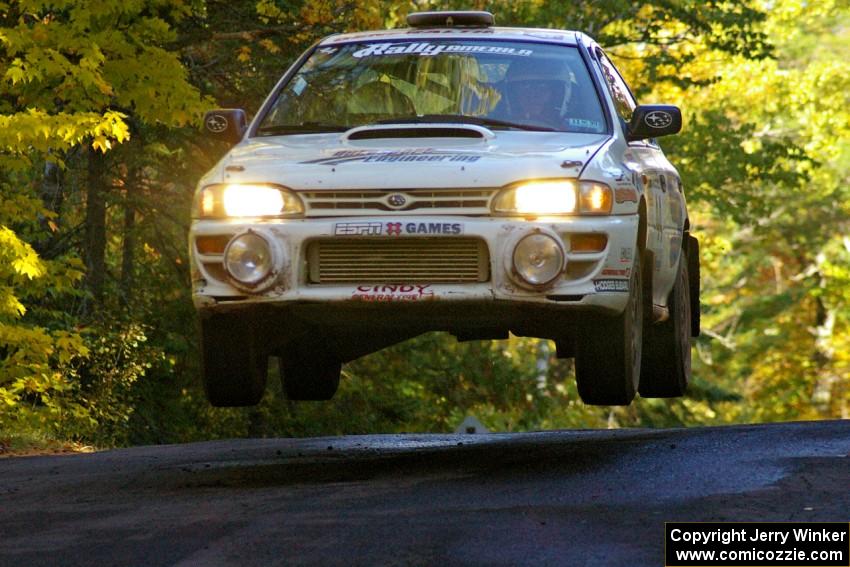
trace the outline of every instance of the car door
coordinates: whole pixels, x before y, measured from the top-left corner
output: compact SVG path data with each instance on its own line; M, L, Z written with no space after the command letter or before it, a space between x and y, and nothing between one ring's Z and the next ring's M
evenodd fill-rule
M676 196L670 197L671 189L680 187L678 174L666 158L655 140L628 141L623 163L636 174L642 185L647 207L647 248L654 252L653 281L653 302L658 305L666 305L667 298L674 282L675 272L681 247L681 230L678 231L679 245L673 246L675 220L682 216L670 213L672 205L679 211L680 201ZM613 101L620 123L621 131L624 135L637 103L633 95L614 65L601 49L597 47L594 55Z

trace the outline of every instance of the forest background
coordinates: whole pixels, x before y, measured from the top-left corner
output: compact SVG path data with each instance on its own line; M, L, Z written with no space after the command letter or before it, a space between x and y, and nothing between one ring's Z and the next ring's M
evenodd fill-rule
M246 436L293 436L382 432L450 431L468 414L497 432L570 427L672 426L850 417L850 5L849 0L650 0L439 2L412 0L258 0L25 0L0 4L0 450L65 443L103 447ZM643 102L675 103L684 110L684 131L661 144L682 173L694 233L702 240L703 334L696 342L692 387L687 397L675 400L638 400L627 408L593 408L578 401L570 361L558 360L550 342L519 338L506 341L458 343L448 334L426 335L346 365L339 394L330 403L287 403L275 381L259 407L215 410L205 402L198 374L198 348L187 261L189 210L195 182L227 149L200 132L201 112L212 107L242 107L252 114L291 62L317 38L336 32L402 26L410 10L490 9L500 24L582 29L603 44Z

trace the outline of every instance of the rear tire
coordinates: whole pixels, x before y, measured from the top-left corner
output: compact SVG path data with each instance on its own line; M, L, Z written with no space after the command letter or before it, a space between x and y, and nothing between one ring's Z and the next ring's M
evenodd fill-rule
M256 405L261 399L265 390L268 367L268 356L260 349L254 334L254 326L249 318L232 316L214 315L200 320L201 372L205 393L210 404L217 407L239 407Z
M591 405L628 405L635 396L640 378L643 337L644 303L643 275L640 254L636 254L629 283L629 298L624 312L618 316L601 318L593 323L583 334L579 336L575 364L578 392L584 403Z
M282 387L287 398L294 401L326 401L332 399L338 389L340 380L341 364L337 359L320 359L322 349L306 349L296 346L290 348L280 359L280 371Z
M651 398L668 398L684 396L689 383L691 372L691 347L690 340L692 332L692 306L690 292L692 288L688 270L688 257L683 250L674 286L668 300L669 318L665 321L654 324L648 323L644 333L643 361L639 391L642 397Z

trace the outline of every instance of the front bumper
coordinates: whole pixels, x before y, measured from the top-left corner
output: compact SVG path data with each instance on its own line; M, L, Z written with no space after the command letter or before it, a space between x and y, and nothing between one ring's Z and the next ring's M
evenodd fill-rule
M628 296L628 282L634 257L638 223L638 215L583 217L532 220L508 218L440 216L361 217L284 220L199 220L193 222L190 235L190 252L192 257L193 301L200 311L232 311L259 306L278 307L320 303L329 308L334 305L348 309L364 302L385 303L463 302L470 305L549 305L560 310L589 309L615 314L624 310ZM485 243L489 254L488 282L440 284L441 283L395 281L322 284L310 283L307 251L310 243L322 239L355 239L367 236L341 235L338 225L345 223L382 225L392 222L461 225L462 238L478 238ZM222 241L248 230L258 230L273 240L282 253L271 285L255 293L233 286L223 269L221 254L200 252L198 238L216 236ZM543 289L528 289L511 272L513 248L521 238L535 231L546 233L559 239L566 252L566 268L560 277ZM579 234L605 234L608 242L601 252L571 252L572 240ZM372 234L367 238L420 238L415 234ZM429 234L428 238L458 238L457 234ZM380 309L385 314L393 313L391 309Z

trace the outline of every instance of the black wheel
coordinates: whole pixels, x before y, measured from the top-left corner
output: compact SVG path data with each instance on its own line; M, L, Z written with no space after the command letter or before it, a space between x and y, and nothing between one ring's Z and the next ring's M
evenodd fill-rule
M639 390L641 396L649 398L663 398L678 397L685 394L690 379L691 369L691 347L690 340L692 331L691 308L691 283L688 270L689 263L687 255L683 251L674 285L668 300L669 318L663 322L652 324L648 322L644 334L643 360Z
M644 291L642 268L640 254L636 254L629 283L629 298L624 312L618 316L600 318L579 335L575 364L578 392L582 400L588 405L628 405L636 394L640 376L643 337L644 303L643 295Z
M251 320L243 317L216 315L208 318L202 318L200 322L201 354L201 374L206 395L211 405L219 407L235 407L257 405L262 397L265 390L268 366L268 357L259 347L254 335L255 330Z
M341 363L335 359L321 358L321 349L308 349L292 347L280 359L280 371L282 386L287 398L294 401L323 401L330 400L337 391L340 379Z

